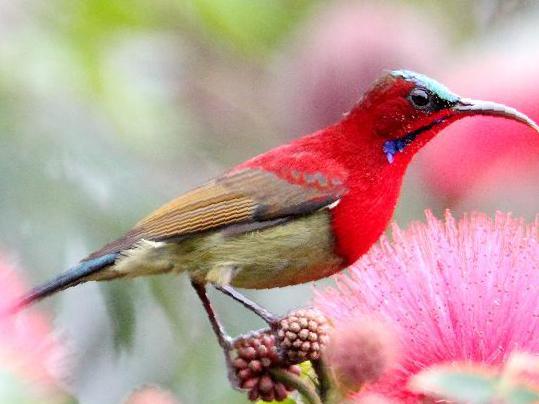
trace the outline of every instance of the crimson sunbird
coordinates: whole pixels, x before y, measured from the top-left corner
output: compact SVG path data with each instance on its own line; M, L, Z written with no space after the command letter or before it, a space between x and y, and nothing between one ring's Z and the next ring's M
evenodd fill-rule
M205 295L205 284L212 284L264 316L260 308L237 293L232 287L260 289L287 286L320 279L343 269L361 257L382 234L394 212L405 171L415 153L445 127L462 118L478 115L489 115L519 121L539 131L539 127L527 116L505 105L459 97L437 82L424 75L404 70L397 70L382 76L340 122L276 148L240 164L223 175L171 201L139 222L122 237L106 245L57 278L33 290L18 303L19 308L66 288L91 280L98 281L166 273L187 273L203 302L218 337L222 330L212 316L210 304ZM221 345L226 346L226 340L221 336Z

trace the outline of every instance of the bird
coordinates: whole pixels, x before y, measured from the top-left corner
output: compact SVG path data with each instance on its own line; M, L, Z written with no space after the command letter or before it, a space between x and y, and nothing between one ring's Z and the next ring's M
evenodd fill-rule
M354 263L379 239L392 217L399 197L404 174L414 155L445 127L463 118L480 115L505 118L523 123L539 132L539 127L528 117L515 109L497 103L460 97L438 82L424 75L407 70L394 70L383 74L339 122L245 161L217 177L169 202L144 218L122 236L92 253L66 272L32 290L16 303L17 311L59 291L89 281L101 281L169 273L187 273L203 302L221 345L230 348L205 293L206 285L213 285L270 321L270 315L234 289L263 289L281 287L317 280L331 275Z

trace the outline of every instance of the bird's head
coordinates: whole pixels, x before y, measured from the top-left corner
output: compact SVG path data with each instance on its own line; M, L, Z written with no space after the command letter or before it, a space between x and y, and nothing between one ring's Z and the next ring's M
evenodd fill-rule
M449 90L443 85L424 75L405 70L395 70L381 78L365 95L355 109L363 111L361 119L367 121L380 149L389 164L400 159L407 161L440 130L451 123L465 117L479 115L495 116L514 120L526 124L539 132L539 127L530 118L514 109L494 102L474 100L460 97Z

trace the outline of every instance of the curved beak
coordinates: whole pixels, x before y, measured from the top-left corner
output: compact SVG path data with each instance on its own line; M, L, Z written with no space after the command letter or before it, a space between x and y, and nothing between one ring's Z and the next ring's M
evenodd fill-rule
M539 132L539 126L531 119L529 117L513 108L493 102L461 98L457 102L452 108L453 111L467 115L481 115L502 117L523 123L529 126Z

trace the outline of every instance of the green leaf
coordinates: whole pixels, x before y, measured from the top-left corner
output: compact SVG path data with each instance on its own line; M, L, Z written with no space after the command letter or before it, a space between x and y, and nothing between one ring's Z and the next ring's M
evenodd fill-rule
M0 369L0 403L6 403L29 404L72 404L76 403L75 399L60 391L54 389L50 386L46 389L42 389L41 386L35 384L5 369Z
M185 288L183 288L181 283L171 278L177 275L168 275L149 278L146 282L149 287L151 295L162 310L170 323L173 327L174 332L176 333L178 338L188 338L188 331L182 326L190 321L184 317L181 309L182 301L178 299L178 295L185 292Z
M58 0L55 7L44 8L42 19L47 21L57 31L56 45L62 44L70 51L69 55L81 70L80 81L76 84L87 86L92 93L99 95L103 90L105 83L103 83L103 59L109 48L116 43L117 36L125 32L148 32L165 24L161 20L159 15L168 15L162 2L156 1L150 3L142 0ZM55 11L59 9L63 11L59 14Z
M134 287L126 287L125 283L121 282L112 282L104 285L104 293L107 307L113 327L114 343L116 349L124 348L128 349L132 347L135 330L135 310L133 298Z
M275 46L281 39L295 24L313 2L308 0L274 0L270 1L264 0L191 0L191 10L194 14L190 17L197 19L213 37L230 43L239 49L247 53L264 53L269 49Z
M501 398L503 398L505 402L513 404L531 404L539 402L539 391L531 386L523 385L517 386L511 388L503 394Z
M311 362L309 361L305 361L299 364L301 370L301 374L302 378L314 379L316 378L316 374Z
M432 396L458 401L462 401L473 404L487 403L492 401L496 396L499 379L497 375L489 369L468 365L440 365L428 368L422 371L413 377L410 382L410 388L414 391Z
M289 397L283 401L278 402L276 401L267 402L261 400L257 401L257 404L269 404L267 403L274 404L278 404L276 403L285 404L299 404L295 400Z
M539 386L532 381L539 380L539 359L536 355L524 352L512 352L502 371L499 387L498 385L499 396L507 402L513 404L529 404L539 402Z

